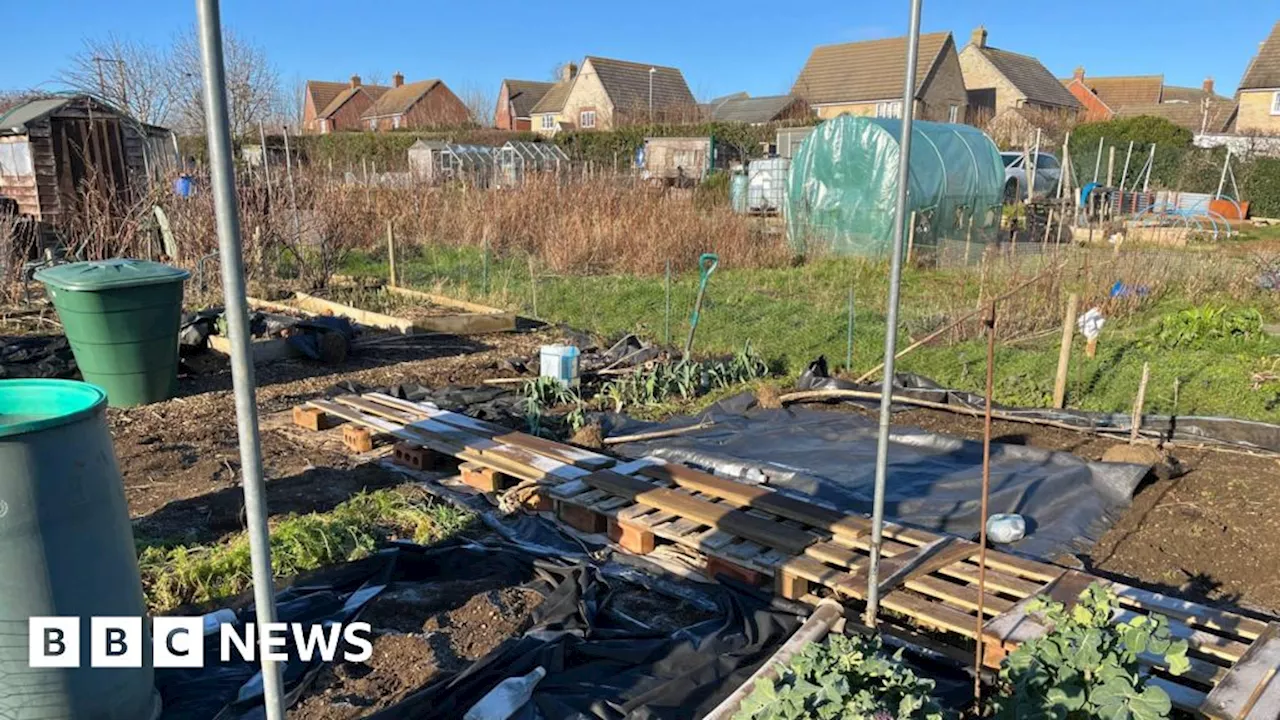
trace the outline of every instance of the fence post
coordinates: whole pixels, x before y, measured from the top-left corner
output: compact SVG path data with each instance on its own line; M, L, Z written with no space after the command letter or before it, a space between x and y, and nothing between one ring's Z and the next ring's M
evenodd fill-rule
M851 373L852 369L854 325L855 323L854 302L854 289L852 284L849 289L848 300L847 344L846 351L846 371Z
M906 262L909 266L912 263L914 239L916 226L916 211L913 210L910 215L907 244Z
M389 285L392 287L398 287L398 278L396 266L396 252L393 231L392 221L388 220L387 225L388 258L389 270Z
M1065 402L1065 395L1073 335L1078 309L1079 296L1075 293L1071 293L1068 298L1067 307L1064 317L1054 392L1054 408L1063 409Z
M671 343L671 262L668 258L666 262L665 281L665 305L664 328L664 344L669 347Z

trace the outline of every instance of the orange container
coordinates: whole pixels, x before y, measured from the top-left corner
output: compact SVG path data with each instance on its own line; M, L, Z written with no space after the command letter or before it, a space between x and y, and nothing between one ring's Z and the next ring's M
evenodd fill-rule
M1209 202L1209 208L1210 212L1220 215L1225 219L1230 220L1244 220L1248 215L1249 202L1244 202L1236 203L1230 200L1220 199L1211 199Z

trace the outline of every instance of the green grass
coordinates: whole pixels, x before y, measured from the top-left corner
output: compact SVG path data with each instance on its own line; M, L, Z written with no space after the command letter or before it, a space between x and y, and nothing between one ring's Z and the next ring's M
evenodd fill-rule
M272 568L274 577L286 578L325 566L366 557L391 539L409 539L419 543L430 543L452 535L472 521L469 514L442 502L416 500L396 490L383 490L356 495L328 512L286 517L273 526L271 534ZM146 598L151 612L162 612L193 603L203 603L237 595L252 583L248 534L240 533L231 538L209 545L175 545L158 542L140 542L139 563Z
M1153 365L1146 403L1150 412L1173 412L1173 382L1180 381L1178 413L1211 414L1274 421L1280 417L1280 383L1269 383L1254 391L1251 377L1268 358L1280 355L1280 339L1264 337L1245 343L1211 343L1192 349L1163 349L1150 343L1163 317L1200 305L1258 308L1267 323L1280 321L1280 298L1244 288L1229 292L1224 283L1201 283L1209 287L1193 289L1182 275L1164 282L1157 296L1131 309L1117 309L1102 334L1096 359L1085 358L1083 339L1077 334L1068 384L1068 407L1126 412L1131 408L1144 360ZM794 377L815 357L825 355L834 371L845 366L849 290L854 289L853 375L878 365L883 353L888 263L857 259L823 259L794 267L767 269L719 269L711 278L695 342L696 354L730 354L749 341L783 376ZM659 342L666 338L663 276L549 276L538 272L536 316L614 338L630 331ZM1086 281L1072 275L1061 280L1074 285L1034 299L1017 298L1002 305L1001 316L1043 333L999 346L997 355L996 400L1013 405L1049 405L1057 362L1061 299L1068 289L1102 300L1116 275L1098 272ZM486 264L478 249L426 248L400 260L403 284L533 314L535 298L527 258L492 259ZM934 270L907 268L903 278L899 349L978 305L982 282L977 268ZM944 338L901 359L898 370L920 373L948 386L980 392L984 381L985 346L972 323L963 330L970 339ZM697 273L686 269L672 277L671 344L682 346L698 283ZM998 293L1036 274L1046 260L1032 256L1021 260L1016 272L1007 267L992 284ZM348 274L386 277L385 259L375 254L350 257L342 270ZM1201 253L1183 253L1186 263L1205 262ZM1105 250L1091 261L1097 268L1111 256ZM1227 274L1242 277L1249 271L1243 266ZM1181 271L1192 277L1198 273L1191 264Z

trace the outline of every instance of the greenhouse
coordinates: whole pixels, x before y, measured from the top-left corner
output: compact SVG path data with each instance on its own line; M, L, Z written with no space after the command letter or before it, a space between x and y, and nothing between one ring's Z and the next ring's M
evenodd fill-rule
M838 254L879 255L890 253L897 191L901 119L842 116L823 122L802 142L793 159L787 181L786 210L789 240L798 252L803 252L818 242ZM913 125L907 212L915 212L914 246L940 249L948 243L976 248L995 241L999 232L1004 169L996 146L982 131L968 125L917 121Z
M557 173L569 170L570 164L568 156L556 144L518 141L509 141L497 151L497 159L500 185L513 186L522 183L530 173Z

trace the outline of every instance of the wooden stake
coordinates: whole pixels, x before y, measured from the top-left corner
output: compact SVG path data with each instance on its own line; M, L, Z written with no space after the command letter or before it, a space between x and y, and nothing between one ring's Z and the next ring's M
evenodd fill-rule
M1106 182L1106 187L1114 187L1113 182L1113 178L1116 155L1116 148L1113 144L1109 149L1108 158Z
M388 219L387 226L388 259L389 265L389 285L392 287L398 287L398 277L396 269L396 254L392 222Z
M973 223L973 216L971 212L967 224L965 250L964 265L967 266L970 258Z
M992 400L994 380L994 362L996 313L994 300L988 307L984 322L988 334L984 421L983 461L980 508L977 602L975 623L974 706L975 713L981 714L981 676L984 646L983 639L986 566L988 505L990 482L992 427Z
M1145 396L1150 374L1150 367L1148 362L1144 362L1143 368L1137 395L1134 406L1133 414L1131 422L1130 441L1131 445L1136 443L1139 436L1143 409L1145 401Z
M916 229L916 211L912 211L910 215L910 222L907 239L906 262L909 266L913 256L914 237Z
M1054 407L1060 409L1064 407L1066 386L1073 335L1075 329L1079 298L1077 294L1071 293L1068 298L1066 311L1064 317L1054 392Z
M528 263L530 278L532 298L532 314L534 319L538 318L537 287L537 277L535 271L535 263L534 258L531 254L528 259Z

